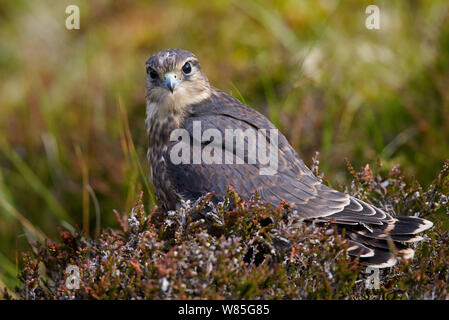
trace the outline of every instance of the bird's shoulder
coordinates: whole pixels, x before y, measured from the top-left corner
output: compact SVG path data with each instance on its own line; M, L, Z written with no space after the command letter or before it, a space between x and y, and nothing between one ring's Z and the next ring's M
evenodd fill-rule
M222 117L245 122L248 125L256 129L276 129L276 127L262 114L246 105L234 97L216 88L211 87L211 93L209 97L199 103L192 106L187 115L192 118L203 118L213 116L217 118Z

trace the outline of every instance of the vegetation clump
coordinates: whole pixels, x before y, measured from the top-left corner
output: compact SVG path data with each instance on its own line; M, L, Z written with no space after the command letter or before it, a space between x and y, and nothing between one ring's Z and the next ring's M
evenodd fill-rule
M351 185L340 189L396 214L421 216L434 221L435 227L426 233L424 241L417 244L415 257L411 262L402 261L394 267L380 270L380 289L368 289L366 267L347 255L347 241L329 224L321 225L296 220L289 215L289 207L285 204L275 207L263 203L256 197L248 201L242 200L231 188L224 202L214 205L208 195L194 203L184 202L180 210L164 213L155 208L149 212L143 207L142 194L131 212L122 215L115 212L121 228L102 230L96 240L86 237L79 231L72 232L61 231L59 240L32 244L33 250L23 255L23 267L19 276L21 287L14 292L21 299L279 299L449 299L449 233L447 229L449 206L447 197L449 189L449 161L446 161L440 173L427 190L423 189L417 181L405 178L397 166L383 177L379 164L376 176L368 165L357 173L348 161L348 167L353 176ZM79 272L78 282L66 270L72 264ZM4 291L3 298L11 298L10 293ZM319 173L315 165L313 171Z

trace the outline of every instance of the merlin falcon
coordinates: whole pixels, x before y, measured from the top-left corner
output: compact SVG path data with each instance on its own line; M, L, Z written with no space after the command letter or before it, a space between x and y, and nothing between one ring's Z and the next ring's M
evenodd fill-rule
M334 223L346 229L346 235L349 239L348 254L357 256L368 264L384 268L396 263L396 258L390 251L390 245L394 242L396 250L405 258L412 258L414 251L406 245L424 239L418 234L432 227L432 222L418 217L393 216L382 210L349 195L335 190L321 183L299 157L282 133L277 134L276 141L267 133L277 129L266 117L210 84L195 55L189 51L178 49L170 49L157 52L146 61L146 94L147 112L146 125L149 141L148 158L157 201L166 210L176 210L183 199L193 201L213 191L213 200L218 202L224 198L231 185L240 197L248 199L257 193L263 202L278 205L283 201L290 205L294 214L305 221L313 220ZM256 132L267 143L276 142L276 171L271 174L261 174L262 161L250 161L249 153L253 145L248 134L242 137L245 143L221 141L225 139L228 130L239 130L246 133ZM195 157L195 152L200 154L212 145L219 149L222 158L229 155L240 160L229 163L225 161L192 161ZM180 142L171 136L178 130L188 139L184 144L188 153L182 162L173 160L173 148L178 148ZM195 136L196 127L199 123L203 132L220 133L208 138Z

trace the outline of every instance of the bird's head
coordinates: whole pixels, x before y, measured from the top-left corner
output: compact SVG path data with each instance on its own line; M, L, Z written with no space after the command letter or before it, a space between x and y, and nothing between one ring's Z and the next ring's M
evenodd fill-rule
M207 78L203 72L195 55L187 50L177 49L168 49L157 52L146 61L146 93L147 105L152 104L152 109L168 109L164 111L180 111L192 104L199 103L210 95L210 86Z

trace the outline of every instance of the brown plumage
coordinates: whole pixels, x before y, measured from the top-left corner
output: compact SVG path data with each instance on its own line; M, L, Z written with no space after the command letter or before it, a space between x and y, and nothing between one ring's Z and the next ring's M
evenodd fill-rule
M184 129L192 138L194 129L194 121L200 121L202 130L213 129L224 137L227 129L238 129L251 131L277 129L266 117L227 94L211 86L201 68L197 59L191 52L178 49L171 49L158 52L147 61L147 118L146 122L149 139L148 159L150 164L152 181L154 185L157 199L164 209L171 210L176 209L181 199L194 201L208 192L214 192L214 201L220 201L232 184L241 197L248 198L257 192L263 201L278 205L283 200L290 204L293 210L292 214L301 219L333 222L346 229L346 233L350 241L349 254L360 255L361 259L370 264L382 267L393 265L396 261L389 249L389 243L394 242L398 253L407 258L413 257L413 251L405 245L423 239L417 234L433 226L430 221L413 217L393 217L384 211L351 196L332 189L322 184L305 165L283 135L278 133L278 155L277 172L272 175L260 175L262 164L258 161L252 164L246 161L242 164L211 164L173 163L170 152L178 141L171 141L170 136L175 129ZM201 141L201 151L210 144L220 144L223 149L223 156L227 152L238 157L237 143L227 147L226 142L211 140ZM244 161L248 159L248 144L244 144ZM263 137L270 143L272 138L268 134Z

